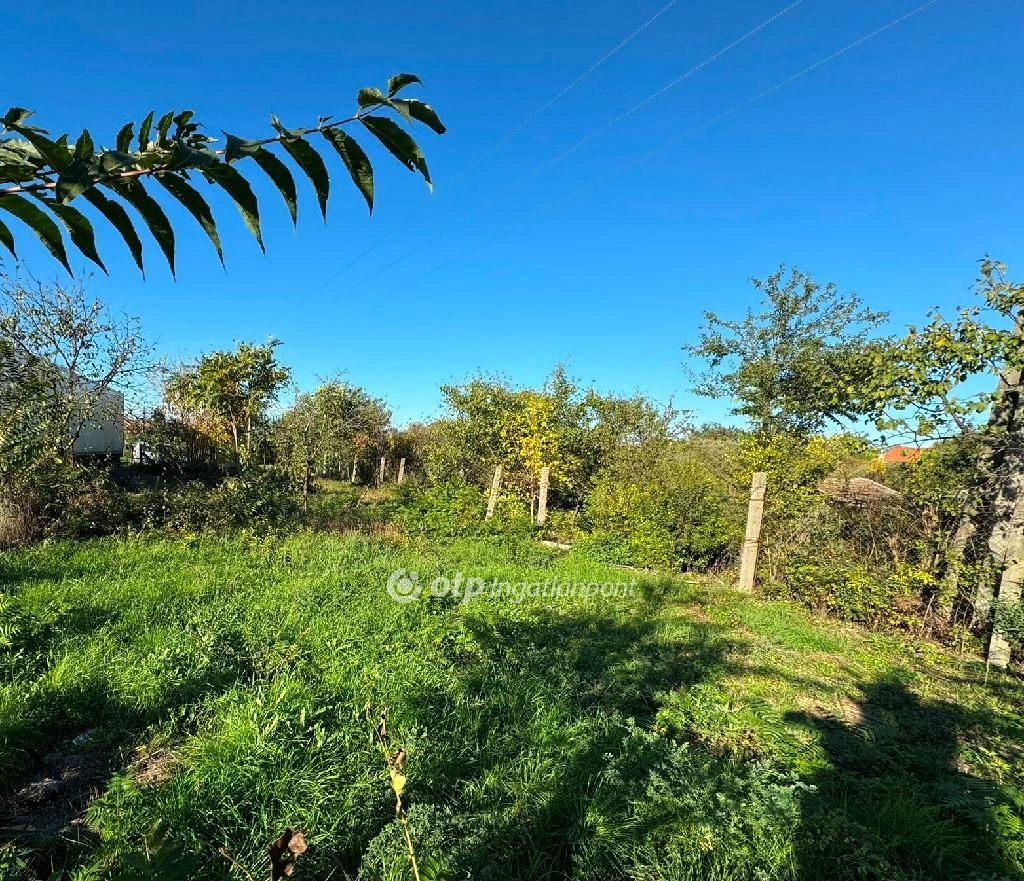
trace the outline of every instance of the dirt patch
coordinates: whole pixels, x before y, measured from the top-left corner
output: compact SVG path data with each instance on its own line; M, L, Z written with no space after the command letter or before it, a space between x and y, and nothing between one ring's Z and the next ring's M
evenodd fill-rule
M84 810L104 789L113 765L113 756L93 747L93 732L86 732L65 742L60 749L43 757L41 770L34 777L0 804L0 842L16 841L30 845L54 840L70 828L81 825L79 818Z
M130 770L135 781L141 786L155 785L170 779L177 763L177 756L169 747L158 747L144 754L131 765Z
M864 725L865 721L865 717L863 705L846 697L838 699L839 717L852 727L860 727Z

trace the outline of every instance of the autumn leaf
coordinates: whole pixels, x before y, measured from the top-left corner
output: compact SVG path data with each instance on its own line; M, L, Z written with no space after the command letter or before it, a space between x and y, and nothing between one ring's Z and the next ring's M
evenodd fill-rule
M292 875L296 859L308 849L308 844L302 831L286 828L283 833L268 846L272 868L272 881L276 881Z

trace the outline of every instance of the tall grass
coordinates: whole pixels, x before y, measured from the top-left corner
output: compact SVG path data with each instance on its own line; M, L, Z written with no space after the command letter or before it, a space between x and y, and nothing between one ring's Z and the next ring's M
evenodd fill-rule
M435 543L302 533L280 540L244 536L176 540L150 537L38 546L0 557L3 628L0 634L0 787L14 798L51 758L84 749L103 761L99 789L76 832L51 841L16 833L30 870L116 873L133 862L158 823L166 824L201 878L242 877L223 851L257 878L268 874L266 844L287 827L303 830L311 846L296 865L295 878L409 879L411 867L390 781L363 714L367 702L390 707L390 743L405 748L407 822L424 877L491 879L725 879L1011 877L1020 869L1021 840L1012 788L1021 772L986 755L1015 757L1021 721L965 666L939 660L948 683L943 694L895 646L828 630L788 603L762 603L675 579L641 576L632 598L478 598L466 605L449 596L395 604L384 590L394 569L416 570L424 581L456 572L509 582L597 582L635 577L578 555L558 556L529 542L477 539ZM1019 700L1015 682L994 683Z

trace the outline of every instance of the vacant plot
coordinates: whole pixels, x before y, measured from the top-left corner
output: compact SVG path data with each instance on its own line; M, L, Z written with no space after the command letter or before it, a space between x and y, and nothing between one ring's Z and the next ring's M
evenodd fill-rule
M409 878L411 871L385 765L364 710L388 706L391 749L405 748L409 826L423 876L484 879L1021 878L1024 855L1021 684L940 650L822 624L792 605L745 598L720 587L618 570L523 542L457 541L442 545L308 534L286 538L131 539L45 545L0 557L0 828L0 876L29 878L74 868L76 877L270 877L266 844L288 827L303 830L310 846L295 866L295 878ZM458 573L497 582L598 582L638 578L633 597L478 596L470 603L428 594L404 605L388 598L385 583L398 568L419 573L421 584Z

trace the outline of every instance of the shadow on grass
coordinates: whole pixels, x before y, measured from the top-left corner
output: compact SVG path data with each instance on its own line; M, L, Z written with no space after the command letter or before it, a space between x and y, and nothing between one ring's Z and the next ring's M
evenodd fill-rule
M417 754L413 804L431 811L451 809L467 827L456 847L448 845L445 854L458 877L468 872L482 881L573 877L575 864L593 834L590 805L606 791L605 773L612 755L619 755L632 732L651 730L662 694L713 679L726 670L728 656L741 648L721 627L701 622L667 629L659 613L667 598L665 589L649 591L633 616L598 606L575 609L534 610L530 615L503 617L492 609L465 616L475 651L457 659L458 684L442 693L425 691L413 697L413 716L438 721L463 748ZM382 867L372 864L365 860L359 877L377 877ZM445 845L424 840L426 852Z
M967 773L958 766L958 736L989 723L988 718L948 702L922 700L894 676L862 685L863 699L846 709L844 720L802 713L789 715L788 720L818 730L829 763L809 780L815 789L805 798L797 851L802 879L965 879L1022 877L1024 849L1019 830L1021 803L1014 804L1012 793ZM1024 737L1024 730L1017 726L1016 737Z
M253 677L254 664L241 633L225 629L209 649L211 662L203 667L187 666L167 677L165 687L143 707L130 697L116 692L102 670L90 670L79 680L58 681L46 688L35 688L17 716L0 720L0 844L13 843L35 849L42 878L72 862L88 837L81 825L71 823L98 793L105 791L114 775L130 767L136 749L147 730L207 696ZM89 607L76 615L62 619L62 625L87 633L91 625L100 626L110 615L94 621Z

